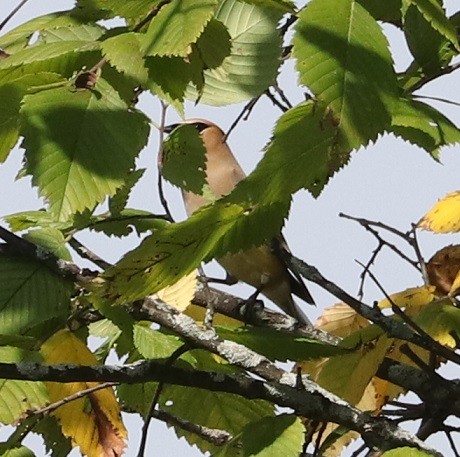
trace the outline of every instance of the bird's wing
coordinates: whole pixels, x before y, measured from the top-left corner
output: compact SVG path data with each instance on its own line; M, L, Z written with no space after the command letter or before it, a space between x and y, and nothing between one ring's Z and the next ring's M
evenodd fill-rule
M305 301L310 304L315 304L314 300L301 277L297 272L290 269L284 260L283 251L291 254L289 247L285 239L281 233L273 239L270 245L270 248L274 254L278 256L282 260L286 267L289 273L289 277L291 289L292 293L301 299Z

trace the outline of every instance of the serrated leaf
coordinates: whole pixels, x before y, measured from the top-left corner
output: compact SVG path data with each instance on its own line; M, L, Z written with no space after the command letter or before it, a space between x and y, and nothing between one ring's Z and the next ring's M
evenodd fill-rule
M140 34L132 33L124 33L103 41L101 45L103 54L114 67L119 71L125 74L140 84L144 85L148 78L148 71L144 64L144 55L141 49Z
M42 31L39 38L38 43L50 43L62 41L85 41L89 42L96 41L103 35L106 30L105 28L96 24L82 24L80 25L74 25L49 29Z
M118 189L114 196L109 199L109 210L112 216L121 215L121 213L125 208L127 204L132 189L142 177L146 169L136 169L129 172L127 177L123 186Z
M229 56L231 49L230 36L227 29L223 23L215 19L211 19L206 25L205 29L196 42L196 48L199 52L200 57L203 62L203 69L207 69L216 68L221 65L225 57Z
M54 254L58 258L68 261L72 261L72 257L66 246L66 241L61 231L53 227L48 227L39 229L32 230L25 234L24 238Z
M46 267L41 263L18 257L9 257L2 255L0 259L0 334L12 334L26 335L31 328L48 320L54 318L64 321L69 311L71 287L68 282L56 276Z
M285 13L294 13L295 9L295 2L288 0L242 0L242 2L276 10Z
M369 321L358 314L349 306L343 303L338 303L326 309L320 316L315 324L315 327L339 337L346 337L356 331L369 326Z
M34 18L22 24L3 35L0 39L0 47L13 53L14 53L25 47L28 43L30 38L35 32L52 29L60 27L73 26L77 26L82 23L82 19L65 13L68 11L62 11L45 15Z
M224 0L220 4L214 18L224 24L227 28L231 38L231 50L230 54L219 67L204 71L204 85L202 89L189 86L186 97L195 100L199 99L201 103L218 106L245 101L258 96L274 83L281 61L281 38L276 28L278 22L281 16L280 12L272 9L243 3L236 0Z
M245 427L242 433L223 446L222 450L216 453L215 457L249 456L258 457L298 457L301 453L303 440L305 432L305 429L300 419L292 414L282 414L275 417L269 417L263 418L256 422L252 422Z
M393 68L387 41L380 27L372 16L356 0L346 0L338 2L334 0L313 0L300 12L293 43L293 54L297 61L296 67L299 73L300 82L308 87L321 102L325 103L330 111L329 115L338 126L337 145L346 150L352 149L376 140L378 134L383 132L389 125L391 120L391 106L397 91L397 80Z
M433 301L435 298L435 294L434 294L436 287L430 284L429 286L425 286L410 288L398 293L391 294L388 299L386 298L378 302L378 306L382 309L391 308L393 304L401 308L406 308L406 313L407 312L411 313L407 308L417 308L422 307Z
M165 411L194 423L227 431L232 434L239 434L245 425L265 417L274 415L273 406L267 402L258 400L249 400L237 395L209 391L202 389L169 385L164 388L161 399L161 408ZM177 428L175 430L178 436L184 436L190 444L195 444L204 452L215 448L200 437Z
M198 272L195 270L189 274L179 279L176 283L166 287L156 293L157 297L181 311L184 311L190 304L196 292L198 282L197 277Z
M76 10L83 15L98 14L100 15L106 12L105 17L97 17L94 19L107 18L111 13L112 17L117 16L123 17L131 21L144 18L151 12L154 7L158 6L161 0L125 0L121 2L118 0L78 0L77 3Z
M40 382L10 380L0 379L0 422L4 424L12 424L24 416L27 411L45 406L48 401L48 396L44 384ZM6 347L4 346L0 348L0 360L4 363L17 363L26 361L33 362L41 360L36 352L23 350L15 347Z
M33 451L28 448L24 446L21 446L17 445L13 447L9 448L8 443L0 443L0 456L3 457L35 457L35 455Z
M407 10L404 17L404 32L410 50L416 61L423 70L424 74L437 74L443 67L447 65L455 53L451 48L449 41L435 29L431 25L420 12L416 6L412 5Z
M401 25L402 18L401 11L401 0L386 0L384 3L380 0L358 0L361 5L368 10L371 15L377 20L392 23L396 25Z
M431 231L435 233L439 233L460 232L460 191L456 191L451 193L450 193L436 203L423 217L416 225L420 228Z
M162 174L167 180L185 191L189 191L202 196L206 182L206 150L199 133L193 125L181 125L172 132L163 144L162 159Z
M153 232L169 224L165 219L158 218L158 216L147 211L127 208L120 212L120 214L113 216L111 214L94 216L84 225L91 230L104 233L108 236L126 236L133 232L133 227L139 235L144 232L149 231Z
M35 211L28 211L11 214L3 217L4 220L8 223L11 230L15 232L37 227L53 227L64 230L64 229L69 228L70 223L62 223L56 222L52 216L46 210L39 210Z
M347 354L333 357L325 364L320 373L317 382L323 387L341 397L353 405L357 404L361 399L367 386L377 371L393 341L394 340L381 336L375 341L370 341L362 345L354 352Z
M456 31L454 26L446 16L440 2L437 0L402 0L402 11L404 16L411 5L415 6L434 29L444 36L459 50L459 45Z
M234 341L243 345L273 360L285 361L289 360L298 361L342 354L347 351L346 349L328 344L315 340L303 337L294 337L291 335L266 328L246 327L240 327L235 329L231 329L223 327L215 327L218 333L223 339Z
M195 42L203 31L205 26L212 16L217 4L217 0L173 0L163 7L151 22L143 40L143 49L147 55L170 56L180 56L184 57L188 55L190 51L190 45Z
M144 359L165 359L171 356L174 351L184 344L178 337L162 333L158 330L155 330L143 324L135 324L133 332L134 338L134 345Z
M452 122L436 109L422 102L409 99L400 99L395 106L392 122L391 130L397 135L408 141L421 147L432 155L436 160L439 154L439 149L443 146L453 144L460 142L460 131Z
M220 200L213 205L204 208L194 213L190 218L183 222L166 226L144 240L139 247L127 254L113 267L105 272L106 284L106 296L117 303L134 300L152 294L176 281L196 268L202 260L209 261L213 256L219 257L228 252L235 252L253 245L262 244L280 230L283 214L287 213L287 204L281 203L253 208L252 204L231 204ZM258 227L257 232L249 231L247 227ZM242 237L243 231L246 236Z
M105 197L113 195L124 183L128 170L133 167L135 157L146 144L148 136L148 123L146 117L138 112L129 111L127 106L110 86L101 79L97 84L97 91L72 91L66 88L55 89L25 97L21 112L24 124L23 130L27 172L32 175L32 182L39 187L40 192L49 202L50 211L57 220L64 221L74 213L90 208L103 201Z
M83 453L90 457L104 455L119 455L125 447L126 430L121 419L119 406L111 387L88 394L87 399L81 398L65 404L52 413L58 418L61 425L63 434L67 437L71 437L73 446L78 445ZM80 365L96 365L97 361L86 345L68 330L61 330L49 338L41 347L41 351L47 364L73 363ZM96 383L75 382L71 383L58 383L46 382L51 402L56 402L81 390L100 384Z
M48 415L40 419L38 423L34 425L34 432L42 436L46 449L47 454L51 457L67 457L72 450L71 441L62 434L61 428L56 418L53 416Z
M0 98L2 101L2 109L0 112L0 163L6 159L10 151L18 141L19 137L19 122L20 118L19 114L22 99L27 92L27 90L37 86L52 84L60 81L64 81L60 75L52 73L40 73L33 75L28 75L14 80L7 84L0 86Z
M430 304L423 308L421 312L413 320L419 325L434 339L442 344L452 348L456 348L456 339L451 335L455 334L458 338L460 334L460 311L449 299L445 299Z
M384 452L381 457L429 457L431 454L428 453L412 447L402 447L394 449Z
M343 160L340 153L333 149L336 133L335 126L330 124L325 117L325 113L321 106L310 101L301 104L289 110L279 118L275 127L272 140L266 148L264 156L253 173L238 185L234 192L229 197L233 202L235 198L245 199L242 194L248 194L253 201L266 202L273 202L290 199L292 194L302 188L306 188L315 196L319 195L330 176L336 169L336 164Z

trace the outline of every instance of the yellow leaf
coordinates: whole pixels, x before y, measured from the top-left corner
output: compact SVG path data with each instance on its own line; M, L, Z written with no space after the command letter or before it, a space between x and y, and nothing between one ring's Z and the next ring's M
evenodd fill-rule
M219 313L215 313L213 319L213 324L215 325L229 327L240 327L244 325L242 321L237 320ZM202 322L204 321L206 309L203 307L192 304L190 304L185 311L185 315L186 314L191 317L198 322Z
M450 193L436 203L424 217L418 222L417 226L424 229L437 233L460 232L460 191L456 191L451 193Z
M197 286L197 272L196 270L178 280L179 281L172 285L168 286L157 292L156 296L165 302L175 307L181 311L184 311L190 304L195 294Z
M451 335L453 333L460 337L460 309L453 305L449 299L445 299L432 303L423 309L414 321L434 339L440 343L449 347L454 348L456 347L456 339Z
M368 326L369 322L364 318L358 314L351 308L347 305L343 303L338 303L329 308L326 309L316 322L315 327L339 337L344 337L349 335L357 330Z
M437 288L433 285L431 286L425 286L410 288L398 293L392 294L390 296L391 301L388 299L384 299L379 302L378 305L381 309L390 308L392 303L396 304L399 308L421 307L433 301L435 297L434 293Z
M454 282L460 270L460 245L451 245L443 248L434 254L428 262L426 266L430 284L435 286L438 293L442 295L446 295L450 293Z
M393 340L383 335L376 339L363 344L356 350L347 354L331 357L326 365L322 369L319 375L317 382L323 387L338 395L353 405L357 404L361 400L366 389L392 344Z
M449 294L450 297L454 297L460 294L460 271L459 271L456 276L452 284Z
M126 430L121 419L119 406L112 388L110 387L89 394L85 397L71 401L61 406L53 413L59 421L64 435L71 438L73 446L79 446L83 454L92 457L116 457L121 455L126 445L124 440L127 436ZM83 342L67 329L59 331L48 339L40 348L46 364L61 364L94 365L98 363L94 356ZM81 391L100 384L93 382L82 382L62 383L46 382L51 403L55 402Z

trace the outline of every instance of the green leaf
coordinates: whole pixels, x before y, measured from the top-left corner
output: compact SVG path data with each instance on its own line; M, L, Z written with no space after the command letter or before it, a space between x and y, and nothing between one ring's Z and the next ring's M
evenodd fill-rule
M164 359L170 357L174 351L184 344L178 337L162 333L158 330L154 330L143 324L135 324L133 333L134 337L134 345L144 359Z
M293 337L292 335L266 328L245 327L241 327L234 329L222 327L216 327L217 332L222 338L239 343L273 360L287 361L288 360L299 361L342 354L347 351L346 349L328 344L315 340L303 337Z
M39 382L8 380L0 379L0 423L11 424L20 418L27 410L43 407L48 400L48 396L46 388L43 383ZM40 356L36 352L28 351L13 347L0 347L0 361L4 363L16 363L28 361L36 362L40 360Z
M24 238L33 243L44 248L59 258L67 261L71 261L72 257L66 246L66 241L61 231L53 227L49 227L32 230L25 234Z
M314 0L300 13L293 42L293 54L297 60L296 67L300 75L300 82L308 87L320 101L328 107L328 116L338 127L337 146L346 150L357 148L372 141L389 126L391 119L390 113L393 100L397 92L397 80L393 68L387 41L380 27L372 16L356 0Z
M283 13L294 13L296 8L294 2L289 0L241 0L242 2L262 7L269 8L279 11Z
M15 447L9 448L8 443L0 443L0 457L35 457L35 454L28 448L24 446L20 446L16 445Z
M227 29L223 23L212 18L207 24L203 32L198 39L196 43L196 48L198 51L203 64L203 69L207 69L216 68L222 64L225 57L229 55L231 50L230 37Z
M124 33L108 39L102 42L102 51L104 55L113 66L119 71L125 74L139 83L144 85L148 77L148 71L144 64L144 55L140 47L140 34L130 33Z
M321 371L317 380L318 384L354 405L359 402L367 386L377 370L387 353L394 340L382 336L375 341L372 341L367 344L361 344L359 348L351 353L337 356L330 358Z
M171 133L163 144L162 163L162 174L167 180L185 191L190 191L199 195L203 195L203 189L207 182L206 177L206 150L199 133L193 125L181 125Z
M422 68L425 74L436 74L445 66L450 62L455 53L449 41L435 29L431 25L421 13L418 8L412 5L408 9L404 18L404 31L409 48L416 61Z
M72 450L71 439L63 435L59 422L53 415L48 415L41 418L39 422L34 427L34 432L40 434L43 438L47 453L46 455L53 457L67 457Z
M278 201L289 201L293 193L302 188L308 189L315 197L320 193L333 171L344 161L348 160L348 154L343 155L335 147L336 125L327 118L324 110L321 106L310 101L301 104L289 110L280 117L276 124L272 140L267 147L264 156L253 173L249 175L247 179L241 182L229 197L230 201L249 199L263 203L270 203Z
M94 42L90 43L83 41L61 41L47 44L32 46L19 51L5 59L0 59L0 83L5 83L22 77L25 75L34 75L38 73L57 73L66 78L73 76L75 72L79 70L84 66L90 67L100 60L99 43Z
M189 86L186 97L193 99L199 99L202 103L216 106L220 106L245 101L258 96L274 83L276 78L281 61L281 38L276 27L281 16L280 12L271 9L252 5L234 0L222 0L214 17L226 26L231 37L231 50L230 54L219 67L204 71L204 85L203 90L196 90Z
M377 20L392 23L400 26L402 21L401 8L401 0L386 0L383 2L380 0L358 0L361 5L368 10L371 15Z
M120 214L113 216L109 214L104 215L94 216L88 221L88 223L78 229L88 228L95 231L104 233L108 236L115 236L119 237L126 236L133 232L133 227L139 235L144 232L150 231L153 232L163 227L169 223L165 219L160 218L156 215L146 211L133 209L128 209L121 210Z
M81 24L55 28L42 31L38 40L39 44L63 41L85 41L90 42L98 40L103 35L106 30L105 28L96 24Z
M37 88L37 86L45 86L49 84L53 84L64 80L60 75L53 73L39 73L32 75L28 75L17 79L0 87L0 98L2 101L2 109L0 112L0 163L6 159L10 151L18 141L19 137L20 116L19 115L21 102L28 89Z
M452 43L457 50L460 50L456 31L454 26L446 16L441 4L443 3L438 0L402 0L402 7L403 17L407 12L407 11L412 5L416 7L424 17L431 25L437 31Z
M0 47L12 53L15 53L21 49L26 47L32 35L37 32L63 27L78 26L82 24L82 19L68 14L68 11L62 11L37 17L18 26L0 37Z
M112 216L120 215L125 208L127 204L131 191L134 186L142 177L146 169L136 169L129 172L127 177L123 186L118 189L114 196L109 199L109 210Z
M124 183L129 169L133 167L135 158L147 141L149 128L146 117L140 113L130 110L113 89L102 80L98 80L96 91L72 91L66 88L52 90L25 97L21 112L24 124L23 130L27 172L32 175L32 182L39 187L40 194L48 199L50 211L57 220L64 221L73 214L94 206L115 193Z
M227 431L232 434L237 434L241 432L244 426L267 416L272 416L274 412L273 404L259 400L249 400L237 395L210 391L195 388L167 385L164 390L161 397L161 409L169 413L194 423ZM203 452L216 449L200 437L177 428L175 429L177 436L184 436L190 444L196 444Z
M53 318L61 319L63 322L68 315L71 290L69 283L51 273L43 264L27 259L2 255L0 259L0 334L15 335L15 334L26 335L30 329Z
M394 449L384 452L381 457L428 457L432 455L423 451L416 449L412 447L402 447Z
M396 106L393 118L391 131L402 138L424 149L437 159L439 154L439 150L442 146L454 144L460 142L460 130L447 118L441 113L434 108L422 102L410 99L400 99Z
M107 298L118 303L135 300L158 291L168 285L175 283L181 277L189 273L198 266L202 260L207 261L214 257L219 257L228 252L234 252L256 245L262 244L273 237L280 229L283 219L283 215L287 213L288 205L284 203L255 207L250 203L238 204L225 203L223 199L214 204L194 213L190 218L183 222L166 226L144 240L139 247L125 255L115 266L107 270L104 274L107 280L106 289ZM257 226L257 230L249 229Z
M96 15L96 19L105 18L118 16L123 17L131 21L142 19L148 15L162 0L125 0L121 2L118 0L77 0L76 13L83 15ZM102 16L104 17L97 17L97 15Z
M16 213L8 215L3 218L9 225L10 229L15 232L37 227L52 227L63 230L72 226L68 223L62 223L56 222L54 218L45 210L39 210L37 211L29 211Z
M256 422L249 423L244 429L242 433L234 438L223 447L220 452L216 453L215 457L250 456L257 457L277 457L282 455L284 457L298 457L302 450L302 446L305 430L300 419L292 414L282 414L275 417L265 417Z
M145 35L143 47L147 55L170 56L187 56L190 51L190 45L196 41L213 15L215 8L217 4L217 0L173 0L161 8L158 14L153 18Z

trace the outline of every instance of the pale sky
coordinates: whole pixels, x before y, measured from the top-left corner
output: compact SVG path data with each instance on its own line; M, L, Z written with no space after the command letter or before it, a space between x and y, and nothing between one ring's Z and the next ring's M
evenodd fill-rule
M355 223L338 218L339 212L384 222L404 231L409 229L411 223L418 221L435 202L449 192L459 189L460 146L445 148L441 155L441 164L437 163L423 150L387 135L375 144L353 154L349 165L332 178L319 198L315 200L307 192L299 192L296 196L284 233L294 254L319 268L324 275L352 294L357 294L361 269L354 259L366 263L377 242ZM229 144L245 170L249 173L261 157L261 151L269 138L275 121L281 114L266 98L258 102L249 120L241 123L229 137ZM14 180L22 159L22 152L16 149L0 168L0 182L4 191L0 200L0 217L15 212L40 208L43 204L37 197L37 190L31 188L29 179ZM138 162L139 166L151 168L133 194L130 206L162 213L156 193L156 156L158 148L157 133L153 127L151 139ZM389 293L394 293L423 283L416 271L386 250L372 270ZM152 421L149 444L157 456L183 455L189 457L202 455L196 449L190 448L183 439L177 440L173 432L157 421ZM78 235L78 239L109 261L116 261L125 251L139 243L137 238L121 241L90 233ZM5 32L28 19L50 12L71 7L73 0L30 0L17 16L6 27ZM209 118L226 130L244 105L216 108L187 104L185 116ZM460 73L456 72L431 83L422 88L421 94L445 98L460 102ZM436 235L422 231L419 236L422 251L426 259L443 246L460 241L458 236ZM394 27L386 26L398 70L403 70L410 61L400 33ZM283 67L280 84L294 104L303 98L292 66L289 62ZM317 308L303 308L312 319L337 300L313 285L308 285L318 304ZM127 424L130 435L127 457L134 457L137 453L140 425L139 419L130 414ZM166 194L177 220L185 217L177 189L167 185ZM154 120L159 120L160 107L158 100L144 96L139 106ZM456 125L460 125L460 107L428 101L451 119ZM365 299L368 304L383 297L368 281ZM1 20L20 0L2 0ZM228 290L245 297L252 292L249 287L239 285ZM449 15L458 10L458 0L445 1ZM212 275L222 275L222 270L216 266L206 270ZM170 108L167 121L177 121L178 115ZM36 440L25 442L40 455ZM0 432L0 439L8 436L7 430ZM438 439L435 435L431 442L434 446ZM458 373L449 372L450 376L458 377Z

